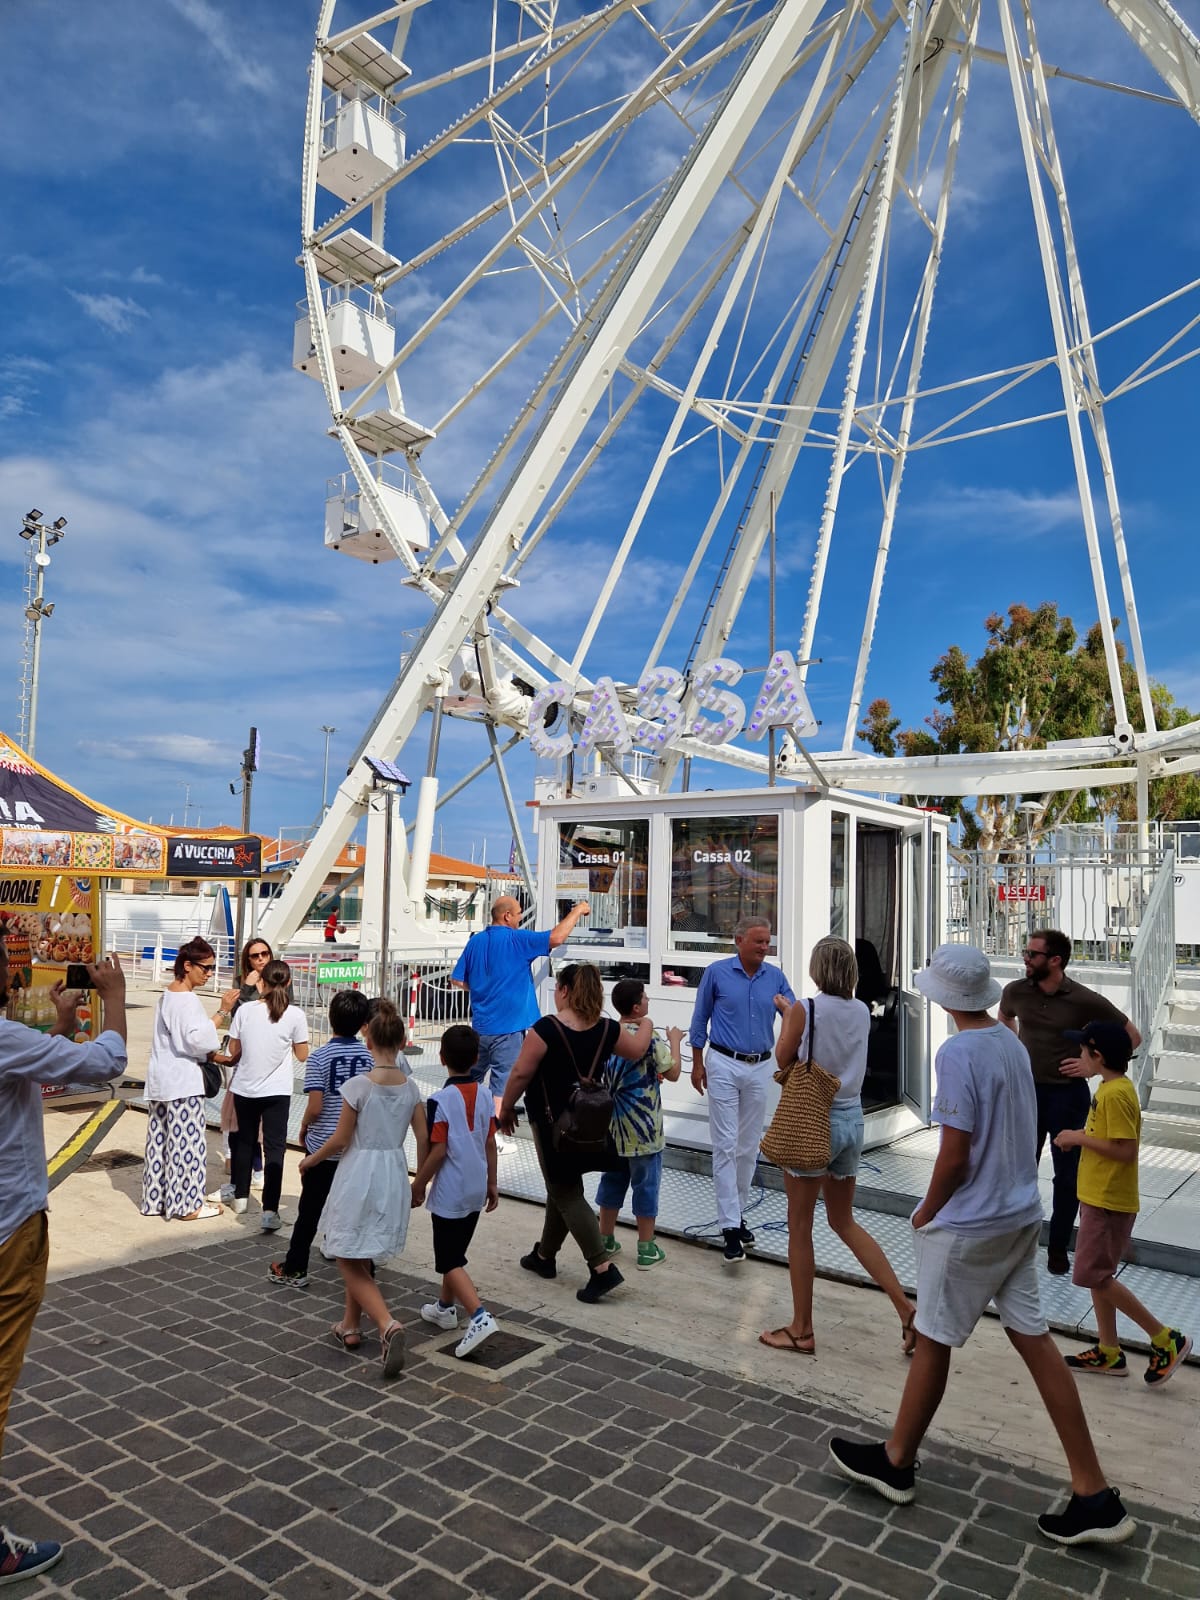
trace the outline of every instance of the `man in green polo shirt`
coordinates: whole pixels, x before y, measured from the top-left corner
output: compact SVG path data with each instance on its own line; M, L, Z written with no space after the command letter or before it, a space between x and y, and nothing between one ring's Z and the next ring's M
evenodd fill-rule
M1095 1021L1112 1021L1125 1028L1136 1051L1142 1036L1126 1016L1103 996L1066 976L1072 950L1071 939L1059 930L1034 929L1023 952L1026 976L1005 986L999 1004L1000 1019L1019 1036L1030 1055L1038 1107L1038 1160L1048 1137L1051 1142L1053 1180L1047 1266L1052 1275L1065 1275L1071 1270L1068 1249L1078 1210L1076 1183L1079 1163L1079 1149L1060 1150L1054 1142L1060 1131L1085 1127L1090 1105L1090 1089L1079 1064L1077 1049L1064 1038L1065 1030L1081 1030Z

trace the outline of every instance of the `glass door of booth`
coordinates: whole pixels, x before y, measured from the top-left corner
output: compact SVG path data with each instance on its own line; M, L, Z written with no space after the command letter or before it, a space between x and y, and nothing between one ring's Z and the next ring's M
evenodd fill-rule
M900 1088L902 1100L922 1121L928 1123L931 1109L931 1085L929 1003L913 986L914 975L926 966L934 948L936 919L935 842L930 816L926 815L905 830L903 840L900 990Z
M888 1113L908 1111L927 1123L930 1106L928 1005L912 986L914 973L925 965L932 948L932 931L936 917L932 830L927 816L908 825L834 812L831 825L831 931L852 940L860 970L857 995L871 1010L867 1071L863 1089L864 1111L876 1115L875 1126L882 1132L893 1125ZM846 861L853 861L852 875L845 870Z

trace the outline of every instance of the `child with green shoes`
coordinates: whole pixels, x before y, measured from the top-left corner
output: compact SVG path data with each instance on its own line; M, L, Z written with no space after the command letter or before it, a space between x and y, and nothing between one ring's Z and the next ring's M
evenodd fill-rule
M632 1184L632 1203L638 1230L637 1269L649 1270L667 1258L655 1238L664 1144L660 1082L679 1079L683 1029L668 1027L666 1042L655 1036L644 1056L636 1062L612 1055L604 1068L613 1101L612 1133L621 1165L602 1175L597 1193L600 1229L606 1251L611 1257L622 1249L614 1234L618 1213ZM613 986L612 1003L624 1027L635 1033L649 1009L642 981L621 979Z
M1074 1371L1113 1377L1125 1377L1129 1369L1116 1332L1118 1311L1145 1330L1151 1341L1151 1353L1144 1379L1149 1386L1165 1384L1190 1353L1193 1341L1179 1330L1164 1326L1116 1276L1139 1209L1137 1162L1142 1113L1137 1092L1126 1076L1133 1048L1128 1032L1120 1024L1100 1021L1080 1031L1067 1030L1064 1037L1080 1046L1079 1061L1063 1065L1067 1076L1101 1077L1084 1130L1065 1129L1053 1141L1061 1149L1081 1147L1077 1186L1080 1212L1072 1282L1090 1290L1098 1329L1097 1345L1066 1358L1066 1365Z

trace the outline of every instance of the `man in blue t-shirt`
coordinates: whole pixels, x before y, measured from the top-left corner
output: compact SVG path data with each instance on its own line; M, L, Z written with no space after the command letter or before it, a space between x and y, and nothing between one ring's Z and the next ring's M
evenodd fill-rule
M539 1019L540 1013L530 972L530 963L566 942L579 919L590 912L588 902L577 903L550 932L520 929L521 909L515 897L501 896L493 903L491 924L470 938L453 972L451 983L469 990L472 1022L479 1036L479 1056L471 1080L481 1083L489 1080L497 1112L526 1030ZM510 1149L513 1142L498 1135L498 1149Z
M304 1086L308 1096L299 1132L300 1144L310 1154L330 1138L338 1126L342 1104L341 1090L351 1078L370 1071L375 1063L360 1034L369 1018L370 1001L357 989L336 992L329 1005L329 1020L332 1037L307 1057ZM297 1288L307 1286L310 1251L338 1166L336 1159L329 1159L302 1173L300 1200L286 1258L269 1264L269 1277L273 1283Z

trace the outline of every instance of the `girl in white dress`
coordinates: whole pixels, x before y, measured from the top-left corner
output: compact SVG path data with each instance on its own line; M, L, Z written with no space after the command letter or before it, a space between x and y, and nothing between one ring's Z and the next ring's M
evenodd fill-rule
M348 1350L361 1345L361 1321L364 1313L376 1323L380 1334L384 1377L397 1376L406 1358L403 1326L394 1320L372 1276L372 1263L401 1253L405 1245L411 1207L411 1184L403 1145L410 1127L416 1135L418 1167L427 1153L428 1139L425 1111L418 1088L396 1062L406 1038L403 1020L390 1000L377 1001L364 1035L375 1064L371 1072L351 1079L342 1089L342 1110L334 1135L300 1162L301 1173L328 1158L340 1158L324 1213L325 1250L335 1256L346 1288L343 1318L330 1329L335 1339Z

